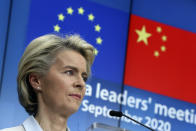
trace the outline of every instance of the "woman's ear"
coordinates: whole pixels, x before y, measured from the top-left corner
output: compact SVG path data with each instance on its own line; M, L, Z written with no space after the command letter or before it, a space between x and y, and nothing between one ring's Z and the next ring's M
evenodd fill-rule
M35 73L31 73L29 76L29 82L35 91L40 91L41 90L41 86L40 77L39 75Z

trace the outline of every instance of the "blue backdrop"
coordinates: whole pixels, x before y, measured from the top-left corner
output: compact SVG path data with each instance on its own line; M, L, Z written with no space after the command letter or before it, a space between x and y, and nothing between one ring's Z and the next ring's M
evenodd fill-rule
M148 130L124 118L121 120L109 116L110 109L121 110L127 114L149 126L159 131L196 131L196 115L195 112L196 108L195 104L182 101L161 95L135 88L130 85L124 85L124 75L126 56L126 52L129 28L131 27L130 18L130 13L139 16L192 32L196 33L196 20L195 16L196 10L196 5L195 1L179 0L148 0L97 0L37 0L0 0L0 6L0 79L0 128L15 126L21 124L28 116L24 109L19 105L16 87L17 65L22 54L29 42L38 36L50 33L62 34L73 33L77 33L94 46L97 50L97 55L92 68L92 76L87 83L87 91L89 91L85 97L78 112L73 115L68 121L68 125L71 131L83 131L95 122L99 122L131 130L136 130L145 131ZM192 123L185 121L176 121L176 119L169 118L157 113L154 107L160 104L175 108L183 110L190 109L189 117L195 119Z

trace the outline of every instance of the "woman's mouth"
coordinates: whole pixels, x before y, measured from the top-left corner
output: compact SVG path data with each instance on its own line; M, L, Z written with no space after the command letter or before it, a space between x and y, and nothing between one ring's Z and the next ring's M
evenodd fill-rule
M81 100L81 95L79 94L70 94L68 95L78 100Z

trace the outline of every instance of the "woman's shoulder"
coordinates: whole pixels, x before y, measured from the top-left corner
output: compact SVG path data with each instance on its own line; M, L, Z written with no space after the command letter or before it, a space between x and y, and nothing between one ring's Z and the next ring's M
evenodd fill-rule
M22 127L24 126L17 126L15 127L7 128L0 130L1 131L24 131L26 130Z

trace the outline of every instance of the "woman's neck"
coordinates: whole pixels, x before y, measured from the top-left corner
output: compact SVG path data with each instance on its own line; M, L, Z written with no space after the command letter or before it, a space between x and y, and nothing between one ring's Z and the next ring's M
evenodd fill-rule
M38 109L38 113L36 114L35 119L36 119L43 130L44 131L66 131L67 127L67 117L63 116L61 116L61 115L54 112L50 111L46 109L45 110L41 109Z

